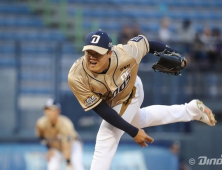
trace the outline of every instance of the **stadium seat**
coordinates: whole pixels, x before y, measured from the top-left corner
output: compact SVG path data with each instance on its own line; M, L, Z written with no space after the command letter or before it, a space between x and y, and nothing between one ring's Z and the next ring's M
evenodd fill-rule
M46 53L50 54L53 53L55 49L51 47L43 47L29 46L22 46L21 50L22 54L28 53L41 54L48 54Z
M16 66L15 55L14 53L7 53L5 54L0 52L1 53L0 62L0 66L13 67L15 67Z
M16 14L30 14L30 11L27 5L13 5L9 4L11 5L2 4L1 2L0 7L0 13Z
M74 44L64 44L62 48L62 53L67 54L68 53L72 54L76 53L76 51L74 47Z
M147 23L142 25L141 24L141 28L146 31L151 32L158 32L159 28L159 25L154 23Z
M0 52L1 54L4 53L11 53L15 52L15 47L13 46L7 46L9 45L3 46L1 44L0 48Z
M37 88L33 87L35 88L24 87L21 89L21 93L24 94L52 94L53 91L51 87L45 88Z
M116 23L109 22L107 23L100 23L99 29L100 27L102 30L106 30L107 32L111 30L119 31L121 29L121 25L120 25Z

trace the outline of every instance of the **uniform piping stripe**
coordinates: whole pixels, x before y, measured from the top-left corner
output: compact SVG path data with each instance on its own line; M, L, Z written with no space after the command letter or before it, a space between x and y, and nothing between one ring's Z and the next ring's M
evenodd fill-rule
M109 92L105 100L109 97L110 93L110 90Z
M130 93L132 93L127 100L122 103L122 105L121 109L119 113L120 116L122 116L131 102L132 100L135 96L136 91L136 87L134 85L132 92Z
M89 78L90 77L95 80L99 82L104 85L107 91L108 91L108 89L104 83L94 78L87 73L87 72L84 67L83 63L84 59L83 58L82 65L82 66L87 75L89 75Z
M114 75L117 69L118 65L118 59L117 55L115 51L112 51L115 53L117 61L117 65L113 73L113 77L112 75L113 79L113 81L116 86L117 87L118 87L114 79Z
M145 39L143 38L145 42L147 50L147 54L149 52L148 49L147 43Z

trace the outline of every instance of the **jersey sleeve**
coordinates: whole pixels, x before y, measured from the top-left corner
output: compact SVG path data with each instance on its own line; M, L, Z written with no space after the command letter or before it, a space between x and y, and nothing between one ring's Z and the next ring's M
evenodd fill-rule
M102 100L99 95L96 94L91 91L90 87L88 87L87 83L81 82L80 80L76 80L69 76L68 78L68 82L71 89L78 101L85 111L87 111L97 106Z
M135 58L135 59L138 65L140 63L142 58L149 52L149 45L148 41L145 36L141 35L138 36L133 38L129 40L127 44L123 46L124 51L130 56L134 58Z

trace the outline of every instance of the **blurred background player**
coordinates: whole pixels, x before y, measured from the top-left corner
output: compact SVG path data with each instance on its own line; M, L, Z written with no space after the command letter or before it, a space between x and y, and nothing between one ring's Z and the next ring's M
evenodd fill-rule
M73 124L69 118L60 114L61 110L60 104L51 98L46 101L44 109L44 116L38 119L36 126L36 135L41 139L42 143L46 145L48 149L47 158L47 170L60 170L62 164L65 158L66 164L66 170L84 170L82 162L82 143L78 134L75 130Z

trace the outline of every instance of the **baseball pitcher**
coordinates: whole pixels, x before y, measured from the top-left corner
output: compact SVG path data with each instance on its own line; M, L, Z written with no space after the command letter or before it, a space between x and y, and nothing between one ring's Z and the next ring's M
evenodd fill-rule
M128 133L141 147L147 147L147 142L152 143L154 140L144 132L141 128L166 124L177 122L185 122L195 120L199 120L213 127L216 122L210 109L205 106L200 100L193 100L182 105L174 105L170 106L156 105L140 108L144 97L143 85L141 80L137 75L139 64L144 56L148 53L152 53L161 58L158 62L153 65L152 69L175 75L179 75L181 70L186 66L186 60L174 50L166 45L155 41L149 41L142 34L129 40L127 44L112 45L112 40L106 32L100 30L91 32L86 37L83 49L85 54L73 64L69 72L68 79L69 84L72 91L85 111L92 109L103 118L100 128L97 135L95 150L91 166L91 170L109 170L120 139L124 132Z
M60 104L56 102L56 101L52 99L47 99L44 109L44 116L38 119L36 125L36 134L41 140L42 144L46 145L48 149L47 158L47 170L60 170L62 163L65 158L66 161L66 170L84 170L82 162L82 143L80 140L79 136L75 130L73 124L67 116L60 115Z

